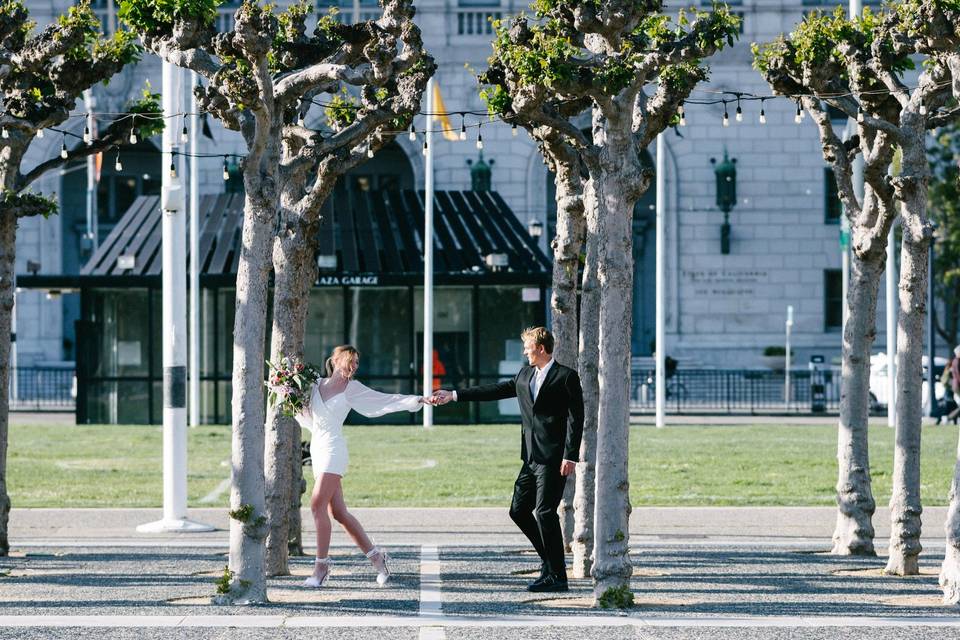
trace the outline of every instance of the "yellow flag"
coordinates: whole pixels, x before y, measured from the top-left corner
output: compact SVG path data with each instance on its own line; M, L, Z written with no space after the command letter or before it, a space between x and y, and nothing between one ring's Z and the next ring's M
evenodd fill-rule
M434 112L436 115L433 117L440 123L443 135L446 140L453 141L459 140L458 134L452 126L445 106L441 95L438 83L435 80L433 84Z

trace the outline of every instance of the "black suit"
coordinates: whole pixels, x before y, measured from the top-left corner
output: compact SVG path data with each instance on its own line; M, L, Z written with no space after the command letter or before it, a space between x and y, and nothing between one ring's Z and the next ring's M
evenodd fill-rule
M583 426L584 412L581 384L576 371L554 361L547 373L533 401L530 385L537 368L526 365L513 379L499 383L456 390L457 401L496 400L517 397L520 405L522 424L521 457L523 464L515 485L510 515L534 546L550 573L565 577L564 548L557 509L562 498L566 478L559 473L562 460L578 461Z

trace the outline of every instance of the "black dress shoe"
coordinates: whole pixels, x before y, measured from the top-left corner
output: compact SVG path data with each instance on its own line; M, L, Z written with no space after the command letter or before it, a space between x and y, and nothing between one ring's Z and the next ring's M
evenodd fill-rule
M540 568L540 572L538 576L537 581L542 580L549 575L549 570L546 563L542 563Z
M568 591L568 585L565 577L553 575L549 575L544 578L535 582L528 586L528 591L533 592L564 592Z

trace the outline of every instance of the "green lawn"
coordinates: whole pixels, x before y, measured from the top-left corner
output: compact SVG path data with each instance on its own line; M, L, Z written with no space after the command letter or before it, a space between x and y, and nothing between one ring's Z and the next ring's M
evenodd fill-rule
M698 427L682 425L661 430L640 426L632 428L630 452L632 504L637 505L833 505L836 475L835 426L763 425ZM349 503L354 506L507 506L519 464L519 426L510 425L438 427L428 432L416 427L348 427L346 431L352 461L344 484ZM11 427L8 479L14 507L144 507L161 505L161 428L143 426L16 426ZM198 502L229 476L229 428L222 426L205 426L189 430L190 506L225 506L227 493L208 505ZM923 450L923 498L926 505L946 504L957 448L956 427L925 427ZM875 495L880 506L889 501L892 463L893 429L872 426L870 440Z

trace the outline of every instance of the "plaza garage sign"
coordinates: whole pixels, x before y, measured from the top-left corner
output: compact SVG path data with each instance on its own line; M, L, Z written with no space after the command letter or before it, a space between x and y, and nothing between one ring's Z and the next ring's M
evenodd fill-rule
M320 286L376 286L380 284L379 280L379 276L372 275L370 276L322 276L318 278L317 285Z

